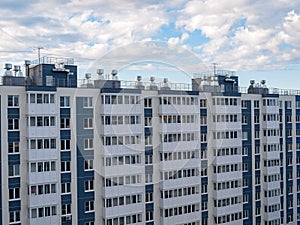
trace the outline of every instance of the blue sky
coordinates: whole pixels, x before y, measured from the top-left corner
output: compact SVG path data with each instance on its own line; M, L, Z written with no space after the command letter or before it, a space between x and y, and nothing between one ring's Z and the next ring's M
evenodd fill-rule
M136 75L166 77L172 82L188 82L193 74L212 69L212 63L217 63L217 68L237 71L240 78L240 86L247 86L250 79L260 80L266 78L268 86L296 89L300 89L300 2L293 0L264 1L260 0L177 0L169 1L147 0L143 1L131 0L113 0L109 1L99 0L56 0L42 1L30 0L22 2L15 0L0 0L0 63L22 64L23 59L37 59L37 47L42 47L41 56L49 56L70 57L74 58L82 77L85 72L89 71L96 77L94 69L104 67L108 74L111 69L119 69L119 79L126 80L134 79Z

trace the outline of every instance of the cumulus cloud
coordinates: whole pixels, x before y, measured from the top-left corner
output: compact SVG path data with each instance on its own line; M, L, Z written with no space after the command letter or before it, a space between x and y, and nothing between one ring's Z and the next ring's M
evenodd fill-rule
M235 69L245 69L262 68L285 65L299 62L300 56L300 2L287 0L270 1L250 0L224 0L220 1L210 0L178 0L170 1L148 0L142 1L114 0L110 1L78 0L51 0L47 1L31 0L21 2L16 0L1 0L0 5L0 60L20 60L25 58L33 59L37 57L36 47L43 46L42 55L53 55L74 57L80 64L99 59L115 48L120 47L147 40L165 41L168 47L179 45L196 52L201 61L208 64L218 62L226 68ZM125 51L121 57L131 56L131 51ZM207 38L206 42L197 41L203 38ZM189 63L190 68L198 68ZM152 53L158 50L154 47ZM181 56L175 55L180 60ZM120 57L116 57L121 61Z

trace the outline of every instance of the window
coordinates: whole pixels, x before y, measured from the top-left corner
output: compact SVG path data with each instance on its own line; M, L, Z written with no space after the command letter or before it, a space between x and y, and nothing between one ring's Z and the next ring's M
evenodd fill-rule
M60 99L60 107L70 107L70 97L68 96L61 96Z
M30 210L31 212L31 216L29 217L33 218L42 217L47 217L52 215L53 216L57 215L56 208L56 206L45 206L47 207L34 208Z
M241 103L242 108L247 108L247 101L246 100L242 100Z
M70 161L62 161L61 164L61 172L70 172L71 171L70 166Z
M15 177L20 175L20 173L19 164L15 164L17 165L9 165L8 168L8 176L11 177Z
M93 160L91 159L89 160L85 160L84 163L84 170L93 170Z
M144 126L152 126L152 118L150 117L145 117L144 120Z
M20 211L13 211L9 212L9 222L11 223L20 222Z
M89 221L91 222L85 222L85 225L95 225L94 221ZM124 223L123 222L123 224L124 224Z
M43 116L38 116L36 117L29 117L28 124L30 126L39 126L37 127L46 126L55 126L55 117L53 116L47 116L41 117Z
M145 108L149 108L152 107L152 99L150 98L145 98L144 101L144 106Z
M19 119L8 119L8 130L18 130L19 128Z
M286 108L289 109L291 108L292 104L292 102L290 101L286 101L285 104L286 104Z
M71 213L71 204L62 204L61 209L61 214L64 215L70 215Z
M152 145L152 136L146 136L145 139L145 144L146 146L151 145Z
M200 116L200 124L202 125L206 125L207 123L207 117L205 116Z
M248 132L247 131L243 131L242 134L242 139L244 140L248 140Z
M8 142L8 153L11 154L15 153L19 153L19 142Z
M93 139L91 138L87 139L84 139L84 150L94 149L93 148Z
M146 172L145 177L145 183L152 183L153 181L153 174L151 173L147 174Z
M153 162L153 155L145 155L145 164L152 164Z
M43 184L39 185L31 185L30 188L30 194L38 195L47 194L56 193L56 184Z
M85 202L85 212L90 212L94 211L94 201L89 201Z
M153 202L153 194L151 191L150 193L146 193L145 196L145 201L148 202Z
M15 95L8 95L8 104L7 102L8 106L9 107L18 107L19 105L19 96Z
M71 193L71 183L69 182L65 183L62 183L61 186L61 192L62 194Z
M70 150L70 139L65 139L67 140L61 140L61 149L62 151L66 151Z
M207 106L206 99L200 99L200 108L206 108Z
M84 97L83 100L83 107L86 107L84 108L89 107L93 107L93 98L91 97Z
M87 182L86 180L84 184L85 184L84 188L85 186L85 191L93 191L94 189L94 181L92 180L87 180Z
M60 128L63 129L70 128L70 118L61 118L60 121Z
M259 121L259 117L260 116L256 115L254 117L254 123L257 124L258 124L260 120Z
M246 116L242 116L242 122L243 124L247 124L248 122L248 117Z
M84 118L84 127L85 129L89 129L93 128L93 118Z
M43 102L43 95L41 94L37 94L37 99L36 97L37 101L37 104L42 104Z
M150 211L146 212L146 221L152 221L153 219L153 211Z
M9 189L9 200L19 199L20 197L20 188L13 188Z

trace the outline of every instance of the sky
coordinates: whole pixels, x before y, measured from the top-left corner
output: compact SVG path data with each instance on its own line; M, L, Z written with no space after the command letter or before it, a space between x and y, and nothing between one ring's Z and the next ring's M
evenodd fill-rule
M25 59L33 60L38 58L38 48L41 47L41 57L69 57L74 59L82 79L87 71L92 73L92 77L96 79L96 68L104 68L107 74L112 69L119 69L119 80L132 80L137 75L148 76L168 77L171 82L190 82L190 78L196 74L213 69L212 63L216 63L216 68L222 70L231 70L236 71L240 81L240 86L248 86L250 79L254 79L258 82L263 79L267 80L267 86L294 89L300 89L300 1L294 0L275 0L271 1L253 0L175 0L169 1L159 0L112 0L108 1L100 0L50 0L46 1L28 0L24 1L14 0L0 0L0 64L9 63L22 65ZM4 70L0 69L0 75Z

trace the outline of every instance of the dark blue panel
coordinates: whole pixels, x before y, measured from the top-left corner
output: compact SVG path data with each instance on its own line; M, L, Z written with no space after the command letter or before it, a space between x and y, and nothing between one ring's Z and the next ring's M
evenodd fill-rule
M145 129L145 136L147 137L148 136L152 136L152 128L150 127L145 127L144 131Z
M197 91L189 91L173 90L159 90L158 93L160 95L194 95L198 96L199 94L199 92Z
M153 108L145 108L144 111L144 117L152 117L153 116L152 109Z
M41 91L45 92L43 91L48 91L55 92L57 90L56 86L26 86L26 91Z
M20 114L19 110L20 112L19 108L8 108L7 111L7 115L8 119L20 118Z
M18 131L8 131L8 142L19 142L20 140L20 132Z
M153 193L153 184L148 184L150 185L146 185L145 188L145 192L148 193Z
M101 93L125 93L140 94L141 92L141 90L139 89L125 89L119 88L115 87L117 88L103 88L101 89ZM116 85L118 85L117 83Z
M206 151L207 149L207 143L201 143L201 151Z
M149 174L153 173L153 165L146 165L145 168L145 173Z
M261 130L260 129L260 125L259 124L255 124L254 127L255 127L255 131Z
M77 156L76 161L77 165L76 170L77 168L77 209L78 213L77 218L79 222L78 224L83 224L88 221L94 220L94 213L85 213L85 202L94 200L94 192L85 192L84 188L84 184L86 180L94 180L94 171L84 171L84 165L85 159L93 159L93 155L90 154L94 152L92 151L86 152L84 149L84 138L93 138L93 129L84 129L83 124L84 118L94 118L94 112L93 108L83 108L83 97L76 97L76 120L78 121L76 125L77 149L76 147ZM118 89L115 90L118 91Z
M61 217L61 221L63 225L72 225L72 215L70 220L66 220L66 217Z
M300 95L296 95L295 98L296 101L300 101Z
M261 201L256 201L255 206L256 208L260 208L261 206Z
M15 188L20 187L20 177L15 177L17 178L9 178L8 181L8 188Z
M60 130L60 139L62 140L66 140L71 139L71 130Z
M11 165L20 164L20 154L15 154L11 155L8 155L8 165Z
M71 173L61 173L61 183L71 182Z
M21 210L21 200L17 200L13 201L9 201L9 211L17 211Z
M71 152L69 151L61 151L61 161L71 161Z
M53 64L43 64L39 66L41 66L42 74L43 74L42 79L42 83L45 87L46 85L46 77L48 76L52 76L55 82L54 83L55 86L60 87L77 87L77 66L75 65L65 65L65 69L69 70L68 71L54 70L55 69L55 65Z
M71 113L70 110L71 112L70 108L60 108L60 117L63 118L70 118L71 117Z
M207 133L207 126L201 126L200 128L200 132L203 133Z
M257 216L256 219L256 223L260 224L261 222L261 216ZM282 217L283 217L283 216L282 215Z
M83 150L85 151L81 151L81 156L79 157L83 157L85 159L94 159L94 150Z
M249 215L249 218L248 219L243 221L243 224L251 225L253 224L252 221L252 215L251 217L252 213L252 206L249 202L248 204L243 204L243 211L248 211Z
M208 177L202 177L201 180L201 184L205 184L203 185L208 184Z
M279 98L279 94L262 94L262 97L265 98Z
M208 217L208 212L206 211L204 212L202 212L202 217L203 219L207 219Z
M201 195L201 201L204 202L208 202L208 194L203 194L205 195Z
M153 155L153 149L151 148L152 149L147 149L147 146L145 149L145 153L146 157L148 155Z
M63 194L65 195L61 195L61 204L71 204L72 202L72 195L70 194Z
M145 150L146 152L149 151L153 151L153 146L145 146Z
M153 220L152 222L146 222L146 225L154 225L154 224Z
M153 212L154 210L154 203L147 203L146 206L146 212Z
M200 116L207 116L207 109L200 108Z

